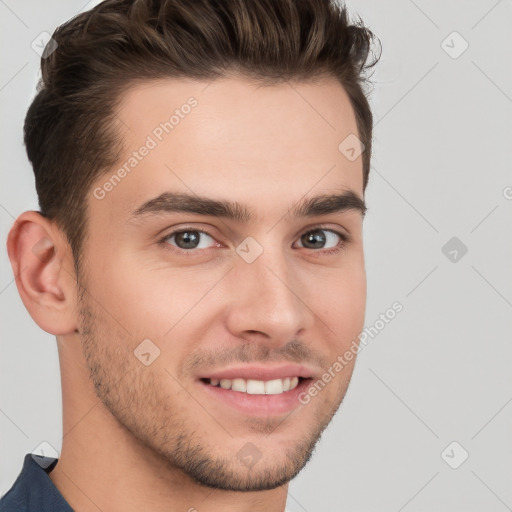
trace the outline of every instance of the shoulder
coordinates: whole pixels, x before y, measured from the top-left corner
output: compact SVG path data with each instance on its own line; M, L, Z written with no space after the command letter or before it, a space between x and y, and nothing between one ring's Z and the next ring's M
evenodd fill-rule
M53 483L49 477L48 474L58 462L58 459L47 457L43 457L30 453L25 455L22 470L13 485L0 500L0 512L44 512L48 511L57 512L73 512L73 510L65 500Z

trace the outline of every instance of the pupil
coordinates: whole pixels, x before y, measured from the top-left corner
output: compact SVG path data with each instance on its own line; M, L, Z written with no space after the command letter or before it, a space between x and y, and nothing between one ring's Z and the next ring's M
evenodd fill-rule
M181 247L184 248L194 248L197 246L199 238L197 235L193 234L195 232L189 232L185 231L185 232L178 233L176 236L178 245L180 245L180 241L182 241L186 247Z
M324 233L323 235L323 231L316 231L314 232L309 233L306 235L306 239L307 243L311 243L320 242L321 244L325 243L326 239ZM318 245L314 245L315 248Z

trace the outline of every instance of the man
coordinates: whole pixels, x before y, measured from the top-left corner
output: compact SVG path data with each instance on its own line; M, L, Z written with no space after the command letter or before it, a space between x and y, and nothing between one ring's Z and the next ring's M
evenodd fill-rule
M42 58L42 82L25 120L25 143L34 171L41 212L23 212L8 233L8 250L20 296L36 324L57 338L62 379L64 436L58 461L44 453L27 454L20 476L1 501L1 510L116 511L284 511L289 483L307 463L320 436L344 398L356 359L338 361L363 328L366 292L362 229L371 152L372 115L362 86L373 34L361 24L351 26L345 9L327 0L191 0L151 1L108 0L57 28Z

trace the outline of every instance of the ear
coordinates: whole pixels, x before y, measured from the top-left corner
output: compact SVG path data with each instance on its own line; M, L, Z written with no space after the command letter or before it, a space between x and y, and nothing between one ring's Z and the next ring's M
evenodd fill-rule
M62 232L53 222L34 211L27 211L19 216L10 230L7 241L7 249L19 294L26 308L33 319L42 329L51 334L62 335L73 333L77 328L76 298L77 288L71 248Z

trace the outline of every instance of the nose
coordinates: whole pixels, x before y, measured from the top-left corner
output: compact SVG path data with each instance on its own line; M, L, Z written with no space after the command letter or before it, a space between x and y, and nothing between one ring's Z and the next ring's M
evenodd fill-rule
M309 289L301 284L300 274L283 251L266 249L254 262L248 263L242 259L237 260L229 278L229 287L232 298L228 304L227 317L227 327L234 336L253 341L259 340L276 346L284 345L312 326L314 322L314 314L312 310L314 297Z

